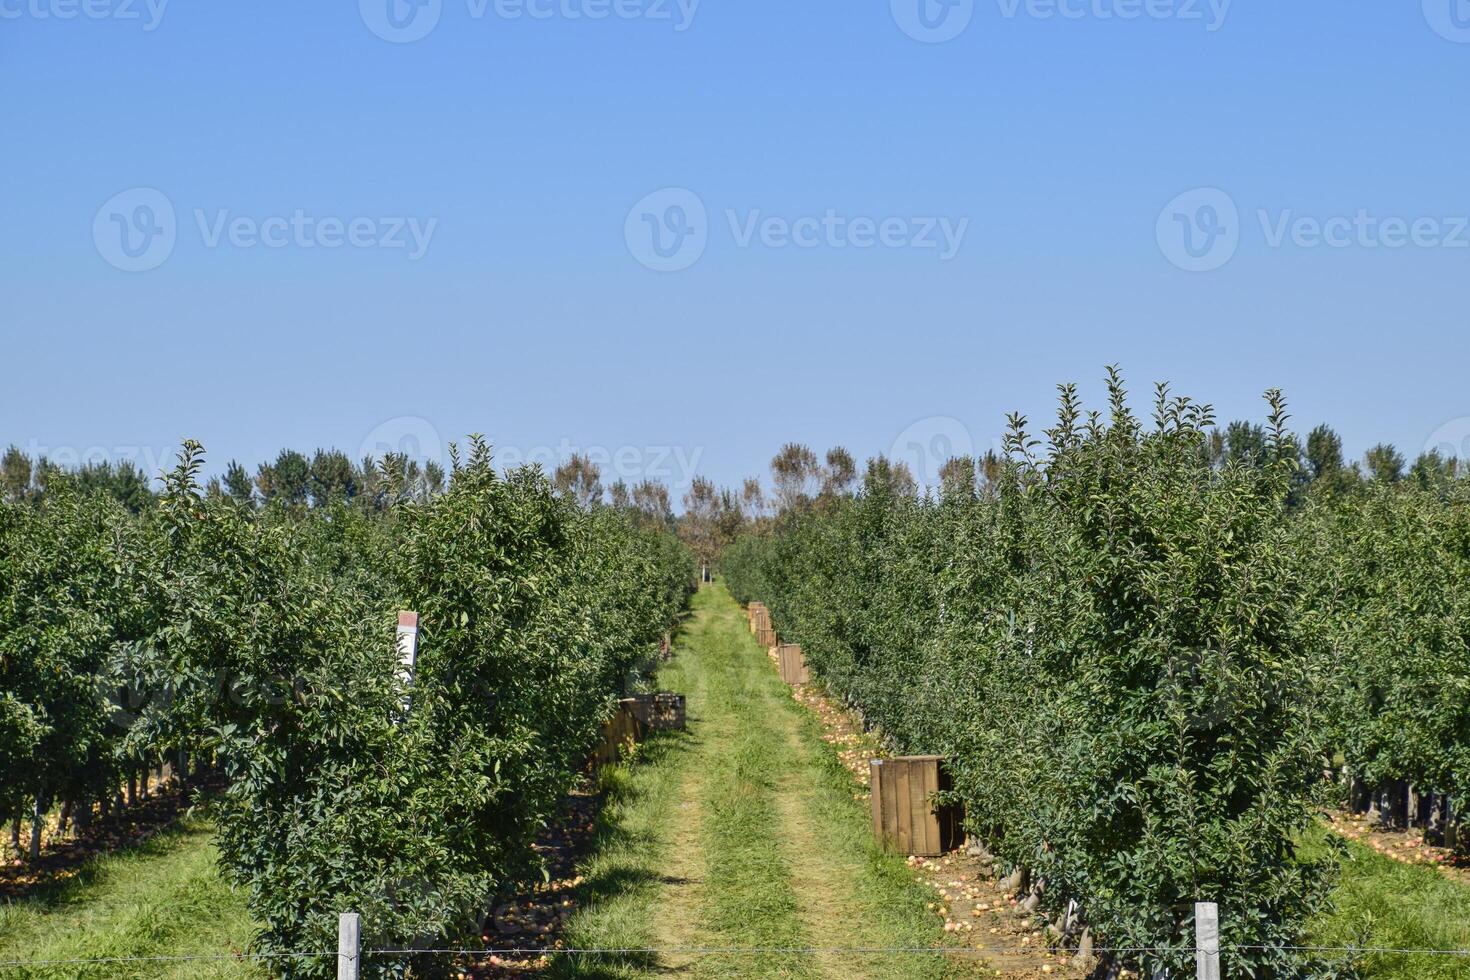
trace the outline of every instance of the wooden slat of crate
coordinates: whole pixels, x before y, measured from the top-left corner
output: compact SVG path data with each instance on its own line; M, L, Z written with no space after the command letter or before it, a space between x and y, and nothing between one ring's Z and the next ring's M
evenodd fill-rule
M881 760L870 759L870 777L869 781L872 827L874 837L881 841L883 837L884 820L881 812L882 798L879 789Z
M893 833L896 846L904 854L918 853L920 849L915 846L916 830L922 836L922 830L915 825L923 822L922 814L917 813L914 804L911 778L914 766L900 762L886 772L882 791L886 794L892 793L896 822L888 829Z
M913 826L913 845L916 851L928 854L942 852L938 819L930 820L934 808L931 802L938 791L938 765L910 766L910 773L913 783L909 796Z
M757 631L757 639L759 644L766 649L777 645L777 638L775 629L763 628Z
M870 761L870 782L874 831L879 840L905 854L924 856L937 856L960 845L961 839L961 815L957 806L935 807L932 802L934 794L951 788L942 756L915 756Z
M808 683L810 679L807 667L801 647L796 644L782 644L777 647L779 672L781 677L786 683L794 685Z
M635 717L647 730L683 730L686 726L686 704L684 695L665 692L633 695L630 699Z

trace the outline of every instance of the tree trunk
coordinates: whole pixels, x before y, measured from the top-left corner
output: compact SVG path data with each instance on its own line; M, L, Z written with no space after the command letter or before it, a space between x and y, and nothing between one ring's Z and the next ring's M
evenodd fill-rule
M10 843L11 851L18 859L22 852L20 837L21 827L21 819L17 816L12 821L10 827Z
M1350 810L1355 813L1362 814L1368 812L1371 802L1371 791L1360 776L1352 775L1350 785Z
M126 792L126 802L129 806L133 805L137 802L138 794L138 781L136 773L130 771L128 776Z
M33 864L38 863L40 859L44 816L46 808L38 797L33 803L29 851L30 860Z
M1394 828L1400 830L1407 829L1411 824L1410 791L1410 784L1406 779L1394 783L1392 800L1393 804L1392 811Z

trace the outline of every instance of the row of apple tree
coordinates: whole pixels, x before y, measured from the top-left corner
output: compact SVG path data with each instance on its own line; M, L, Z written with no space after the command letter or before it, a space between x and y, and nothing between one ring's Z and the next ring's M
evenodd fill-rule
M611 507L579 508L533 467L500 474L486 445L473 440L440 494L406 494L384 515L344 506L297 511L262 509L201 488L201 447L187 443L155 506L133 516L109 497L53 483L41 501L0 505L0 817L42 812L66 801L73 812L90 814L139 763L183 752L218 768L226 786L213 802L223 869L247 894L267 953L334 949L338 911L361 911L365 948L473 942L492 896L537 870L532 839L557 813L628 676L654 651L686 602L693 578L691 558L671 532ZM396 639L398 609L420 613L417 660L409 670ZM333 960L277 960L287 976L331 976ZM416 968L409 957L370 963L389 974Z
M941 495L905 493L881 458L870 464L862 492L789 511L764 533L744 537L725 552L721 567L738 599L765 601L784 639L801 644L815 670L900 752L947 755L970 830L1023 879L1039 909L1074 939L1084 927L1098 946L1147 950L1119 958L1182 972L1193 963L1192 902L1217 901L1231 961L1261 976L1330 975L1328 966L1292 949L1329 895L1333 863L1299 856L1296 842L1340 784L1338 766L1370 784L1406 779L1447 794L1470 789L1470 521L1460 492L1382 485L1342 499L1297 500L1296 455L1281 397L1272 391L1266 453L1255 464L1212 462L1206 446L1214 421L1208 408L1159 390L1151 421L1130 411L1121 380L1111 374L1109 411L1085 414L1071 386L1063 387L1057 422L1038 440L1013 416L1005 467L982 485L950 482Z

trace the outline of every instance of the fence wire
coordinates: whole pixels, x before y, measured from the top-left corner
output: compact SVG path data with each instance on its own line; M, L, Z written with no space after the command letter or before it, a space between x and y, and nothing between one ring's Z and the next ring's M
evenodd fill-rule
M622 956L667 954L736 956L743 955L923 955L953 956L1024 955L1052 954L1074 958L1080 954L1067 950L1051 950L1041 946L977 947L786 946L673 946L669 947L535 947L492 949L478 948L389 948L361 950L360 957L451 956L482 959L493 956ZM335 951L313 952L250 952L211 954L11 960L0 960L0 969L55 966L226 961L335 958L345 954ZM1302 945L1221 945L1219 953L1251 951L1334 953L1362 956L1379 954L1396 955L1470 956L1470 949ZM1192 955L1200 951L1197 947L1123 947L1094 947L1091 955Z

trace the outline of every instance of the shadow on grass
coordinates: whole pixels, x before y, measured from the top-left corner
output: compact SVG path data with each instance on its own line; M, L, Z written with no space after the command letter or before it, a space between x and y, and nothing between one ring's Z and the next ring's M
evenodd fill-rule
M193 836L209 832L209 824L204 819L188 816L183 809L170 807L116 822L81 841L72 842L44 856L39 867L20 865L0 870L0 902L28 906L44 911L67 904L78 898L80 892L100 883L110 863L115 861L162 857L175 851Z
M634 830L625 825L620 816L650 796L637 779L638 771L645 767L680 766L683 758L701 745L701 739L687 730L652 732L629 761L604 772L605 799L587 853L632 853L641 847L658 845L652 832ZM669 974L685 972L662 964L657 953L636 950L601 953L569 953L554 957L545 976L562 980L613 980L650 973ZM687 884L688 879L634 866L631 860L592 872L577 890L578 905L585 910L607 905L650 888ZM698 721L692 715L689 719L691 727Z

